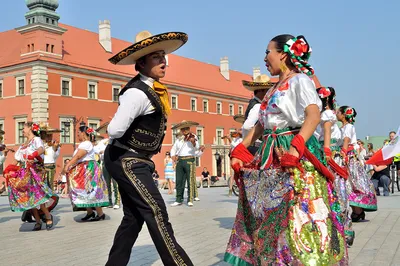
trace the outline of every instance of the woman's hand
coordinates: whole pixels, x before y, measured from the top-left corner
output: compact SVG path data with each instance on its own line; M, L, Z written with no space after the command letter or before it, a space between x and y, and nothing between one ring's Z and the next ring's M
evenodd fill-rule
M241 170L239 169L243 167L243 161L240 161L242 160L236 158L232 158L231 161L231 166L235 172L239 172Z
M290 146L290 148L288 152L288 154L289 154L296 157L300 159L299 156L299 152L292 146Z

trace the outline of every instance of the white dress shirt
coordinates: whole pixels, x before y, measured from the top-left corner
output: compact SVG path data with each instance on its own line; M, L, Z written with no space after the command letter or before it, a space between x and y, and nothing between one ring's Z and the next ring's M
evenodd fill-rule
M109 124L107 129L110 139L117 139L123 136L126 131L137 117L150 114L155 112L155 107L151 103L146 94L142 91L136 88L132 88L127 90L124 94L119 97L119 105L117 111ZM153 87L154 79L145 76L140 73L140 80L150 87Z
M53 147L49 146L46 143L45 147L44 164L55 164L56 161L60 154L60 147L58 147L57 151L54 151Z
M173 146L171 150L171 156L195 156L199 157L198 148L199 150L200 145L197 137L195 134L196 143L194 147L190 141L186 141L185 142L184 137L179 137L181 138L177 139Z
M242 127L242 133L243 139L247 136L251 129L254 127L258 120L260 107L261 105L261 101L259 98L255 97L254 98L260 102L256 104L255 104L250 111L247 118L244 123Z
M237 138L233 138L230 145L231 149L235 148L235 147L243 141L243 138L239 137L235 137Z
M109 142L109 140L110 139L106 138L102 140L98 142L98 143L94 148L95 153L99 155L102 162L104 159L104 152Z

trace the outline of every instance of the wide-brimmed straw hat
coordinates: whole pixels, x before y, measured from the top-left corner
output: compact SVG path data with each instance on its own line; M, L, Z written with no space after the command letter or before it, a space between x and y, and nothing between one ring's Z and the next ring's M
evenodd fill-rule
M193 121L189 121L183 120L183 121L173 126L172 127L173 131L175 129L190 128L190 127L199 125L199 123Z
M39 124L40 130L41 132L45 132L43 133L50 135L48 134L61 133L62 131L62 130L50 127L47 123L40 122L42 123Z
M107 122L103 124L98 127L95 131L100 134L105 134L107 133L107 129L110 122Z
M186 43L188 39L188 34L181 32L168 32L156 35L152 35L149 31L143 31L136 35L135 43L121 51L108 60L115 65L128 65L135 64L138 59L144 56L152 53L158 51L163 51L167 54L172 53Z
M242 80L242 83L245 88L251 91L267 89L270 89L275 83L271 81L269 77L267 75L263 74L258 76L257 76L254 81L250 81Z
M245 122L245 116L241 114L238 114L233 117L234 121L235 121L242 124Z

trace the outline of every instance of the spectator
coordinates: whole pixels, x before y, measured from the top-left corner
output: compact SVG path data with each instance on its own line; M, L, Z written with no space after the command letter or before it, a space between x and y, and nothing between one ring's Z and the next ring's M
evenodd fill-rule
M159 175L157 171L158 170L155 170L152 175L153 180L156 186L157 187L158 187L158 183Z
M358 150L359 158L363 166L364 165L365 167L365 158L367 154L366 149L364 147L364 142L359 139L357 141L358 147L359 145Z
M372 176L372 181L374 185L376 193L377 196L381 196L380 195L379 187L383 187L383 192L384 196L389 196L390 173L390 165L384 165L376 166L378 165L373 165L374 174Z
M211 181L210 179L210 175L206 167L203 168L202 177L202 181L200 185L203 186L203 181L206 180L207 180L208 184L208 188L210 188Z

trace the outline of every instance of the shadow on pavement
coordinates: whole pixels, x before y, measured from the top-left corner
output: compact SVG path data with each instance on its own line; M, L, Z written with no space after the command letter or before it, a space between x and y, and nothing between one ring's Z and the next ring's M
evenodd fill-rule
M220 253L215 256L220 260L220 261L209 266L224 266L231 265L223 261L224 257L224 253Z
M128 264L129 266L146 265L151 265L155 262L159 260L160 258L156 249L154 245L142 245L140 246L134 246L131 253L130 260ZM144 265L143 261L146 261Z
M220 218L216 218L212 220L219 222L220 223L219 226L221 228L228 229L232 229L233 224L235 219L234 217L222 217Z

